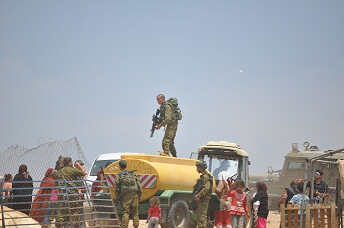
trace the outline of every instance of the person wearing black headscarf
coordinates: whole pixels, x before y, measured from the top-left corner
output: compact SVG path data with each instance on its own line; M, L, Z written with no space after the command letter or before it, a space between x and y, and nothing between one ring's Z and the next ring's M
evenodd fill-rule
M13 204L12 208L15 210L21 211L25 214L29 215L31 206L32 199L33 185L32 178L27 170L27 166L25 164L21 164L19 168L18 174L16 174L13 180L12 186L13 198Z

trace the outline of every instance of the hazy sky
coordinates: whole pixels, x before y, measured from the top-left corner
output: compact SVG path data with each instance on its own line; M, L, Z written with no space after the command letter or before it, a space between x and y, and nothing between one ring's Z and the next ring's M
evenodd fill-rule
M344 1L16 1L2 0L0 4L0 152L15 143L31 148L37 146L39 138L52 139L68 139L76 135L90 163L100 153L128 151L155 154L161 147L163 132L159 131L150 139L151 116L158 107L155 98L158 93L178 97L184 117L179 126L176 141L178 156L185 157L210 140L224 140L239 143L250 155L252 173L264 173L270 164L276 169L281 168L283 157L291 148L291 143L309 141L323 149L336 149L344 147Z

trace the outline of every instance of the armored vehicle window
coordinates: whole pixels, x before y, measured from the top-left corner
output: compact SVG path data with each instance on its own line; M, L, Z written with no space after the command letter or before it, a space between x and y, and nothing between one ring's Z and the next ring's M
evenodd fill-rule
M302 162L296 162L292 161L294 162L290 162L288 168L290 170L303 169L304 167L304 163Z
M216 180L218 178L218 174L222 171L227 171L231 177L235 178L237 174L238 170L238 161L233 160L229 160L218 158L213 157L210 162L210 157L208 156L206 156L204 160L205 160L207 164L208 164L208 169L213 175ZM209 166L211 162L211 169L209 169L210 168Z

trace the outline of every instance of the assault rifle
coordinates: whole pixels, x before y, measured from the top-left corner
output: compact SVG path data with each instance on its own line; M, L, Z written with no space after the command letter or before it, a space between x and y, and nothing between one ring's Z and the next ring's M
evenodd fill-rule
M199 193L202 189L203 188L201 179L197 179L197 181L195 185L193 187L193 196L189 203L189 209L194 210L198 209L197 208L198 203L195 199L194 197L199 194Z
M153 120L151 131L150 129L151 133L150 138L153 137L154 132L156 128L156 125L159 124L160 120L160 116L159 118L160 113L160 109L157 109L156 113L152 116L152 122Z

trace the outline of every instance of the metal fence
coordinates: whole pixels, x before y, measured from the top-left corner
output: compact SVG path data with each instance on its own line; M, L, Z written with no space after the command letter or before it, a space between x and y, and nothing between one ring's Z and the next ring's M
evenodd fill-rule
M4 188L4 181L0 181L1 227L33 227L41 225L43 227L120 227L118 216L110 191L105 181L78 180L68 181L63 180L45 181L22 181L12 182L12 184L18 183L21 186L17 188Z
M73 161L80 160L84 163L84 168L88 171L91 167L87 160L79 143L76 137L74 137L68 140L55 140L41 144L33 148L27 148L23 146L13 145L8 148L4 151L0 153L0 176L7 174L12 174L14 177L14 174L18 173L19 166L23 164L27 165L28 171L33 180L41 180L44 178L44 174L48 168L54 168L58 159L60 155L64 157L72 157Z

